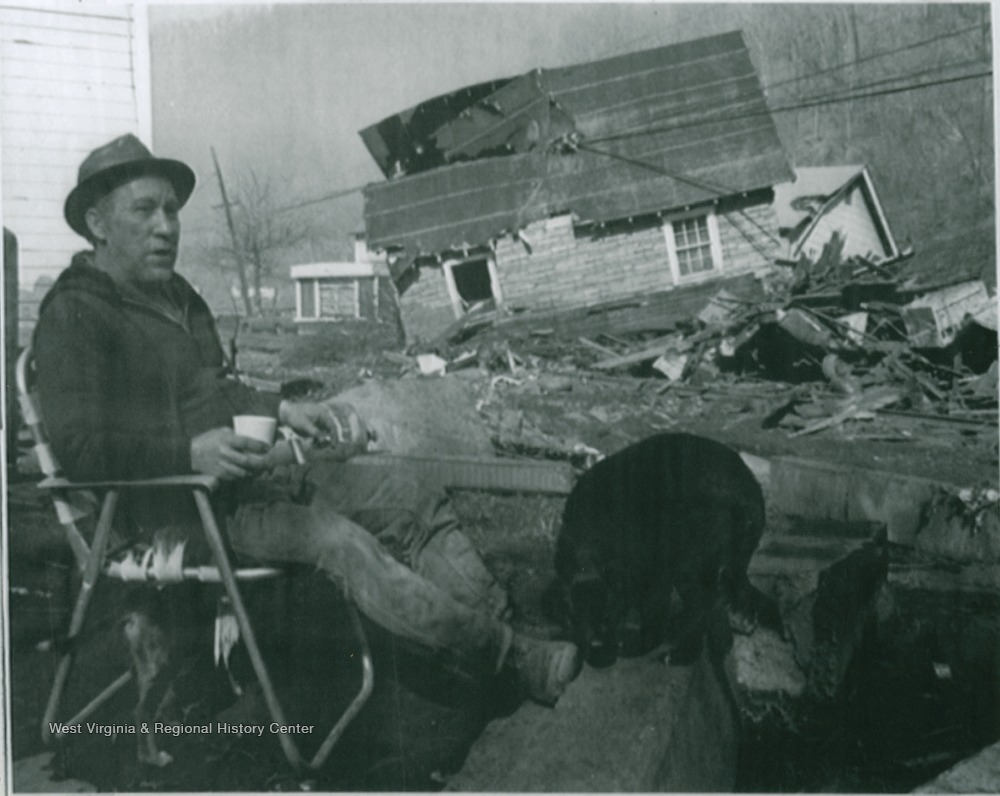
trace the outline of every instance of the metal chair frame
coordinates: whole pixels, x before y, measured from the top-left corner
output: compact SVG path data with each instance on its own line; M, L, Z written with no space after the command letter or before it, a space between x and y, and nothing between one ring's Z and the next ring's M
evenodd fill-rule
M37 458L45 478L37 486L49 495L74 555L82 580L68 628L65 650L59 662L42 722L42 738L47 744L63 735L52 732L76 654L77 645L96 584L102 576L113 577L107 555L112 526L121 494L130 490L151 488L189 491L195 501L203 532L214 562L214 567L184 567L182 579L221 583L229 600L272 720L280 726L287 726L283 709L274 688L237 582L284 576L283 570L272 568L233 568L209 496L218 486L217 478L201 475L189 475L136 480L77 482L64 477L49 444L33 390L33 361L30 345L22 352L17 361L16 378L22 417L31 433ZM360 711L373 690L374 674L369 646L355 605L348 600L349 617L362 651L362 684L358 692L307 764L290 734L280 731L279 740L285 757L295 770L317 770L324 764L343 732ZM73 495L87 492L103 494L93 540L89 546L76 521L89 514L73 504ZM131 681L131 670L126 670L64 724L70 725L82 722ZM150 579L149 584L163 585L162 581Z

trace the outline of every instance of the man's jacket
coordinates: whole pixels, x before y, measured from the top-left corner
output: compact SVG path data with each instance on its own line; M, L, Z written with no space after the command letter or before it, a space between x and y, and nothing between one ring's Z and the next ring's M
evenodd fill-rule
M151 477L191 472L190 443L193 437L214 427L230 426L233 414L277 415L279 397L260 393L244 386L229 375L214 320L206 304L185 279L175 274L168 287L184 314L184 323L122 294L110 277L78 258L61 274L43 301L33 339L41 412L56 456L69 478L91 480Z

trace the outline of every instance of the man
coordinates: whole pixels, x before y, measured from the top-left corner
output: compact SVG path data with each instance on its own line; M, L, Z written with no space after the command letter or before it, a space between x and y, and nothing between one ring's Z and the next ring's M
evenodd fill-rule
M217 501L227 516L228 537L237 555L261 561L317 565L374 622L391 632L454 657L456 664L497 674L503 668L513 670L529 697L553 704L579 670L579 656L573 644L536 640L514 633L506 621L508 599L461 531L445 497L425 490L411 478L334 460L274 467L267 445L232 431L233 415L268 414L302 435L314 437L333 430L335 422L328 405L289 402L248 388L228 375L215 324L207 305L174 269L180 234L179 211L193 192L195 175L185 163L156 157L135 137L127 134L92 152L84 161L63 209L69 226L89 241L94 251L75 257L43 301L34 341L39 397L52 445L68 477L90 480L151 477L195 472L214 476L225 483ZM178 523L183 506L134 500L129 510L142 528Z

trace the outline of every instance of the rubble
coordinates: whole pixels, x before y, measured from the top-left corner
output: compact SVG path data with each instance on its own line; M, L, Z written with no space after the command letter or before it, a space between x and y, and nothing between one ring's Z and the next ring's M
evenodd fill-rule
M777 260L778 271L755 283L726 281L693 315L637 325L621 301L561 313L527 312L505 318L503 309L461 320L409 365L409 371L450 372L476 364L483 374L507 373L522 380L528 391L571 391L573 380L628 376L666 381L663 391L697 388L699 395L739 394L741 387L785 383L784 400L773 406L764 427L782 427L792 438L875 420L877 416L909 417L927 422L987 427L997 424L996 299L980 279L919 289L913 277L904 278L901 266L913 252L879 262L861 256L842 257L843 241L835 233L817 259ZM879 429L858 438L904 441L913 436ZM670 410L654 406L650 409L672 422ZM648 311L644 297L637 297L633 305ZM434 355L435 369L426 367L427 355Z
M802 526L766 534L751 562L749 576L754 585L777 602L785 632L779 636L772 628L758 627L752 635L735 637L736 669L744 718L752 724L775 722L795 729L819 708L835 699L843 686L847 670L864 635L872 623L889 567L885 530L866 522L837 526L799 520Z

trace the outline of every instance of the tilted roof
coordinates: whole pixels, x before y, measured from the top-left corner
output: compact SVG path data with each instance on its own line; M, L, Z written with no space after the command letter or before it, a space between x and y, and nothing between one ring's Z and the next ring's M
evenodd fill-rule
M770 187L793 177L740 31L564 68L534 71L521 77L479 85L428 101L361 131L364 141L386 175L404 174L365 189L365 221L371 248L400 248L414 256L479 245L540 218L568 211L584 222L602 222L668 210Z

